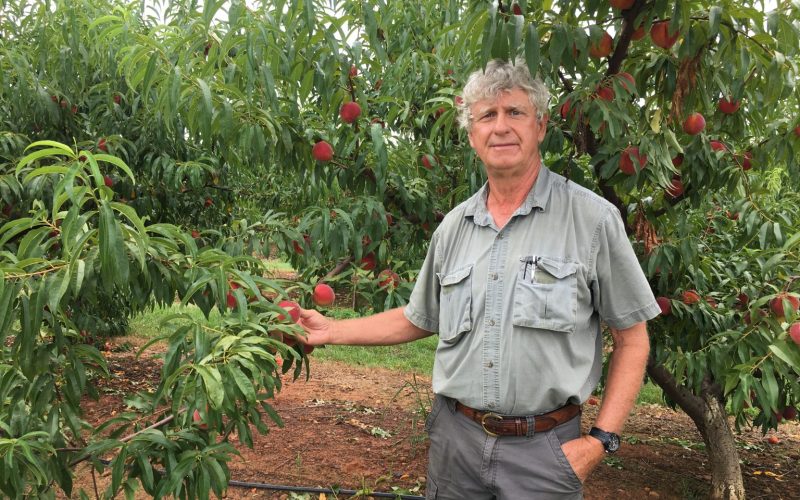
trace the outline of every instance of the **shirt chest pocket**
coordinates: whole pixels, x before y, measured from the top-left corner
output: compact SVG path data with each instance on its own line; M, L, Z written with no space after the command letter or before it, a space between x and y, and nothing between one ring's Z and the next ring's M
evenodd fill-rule
M571 262L563 262L545 257L528 256L521 259L521 264L514 291L513 325L569 333L574 332L577 319L577 278L578 264Z
M471 311L472 295L471 275L472 265L447 273L436 273L440 283L439 326L439 337L441 341L450 342L455 342L460 334L472 329Z

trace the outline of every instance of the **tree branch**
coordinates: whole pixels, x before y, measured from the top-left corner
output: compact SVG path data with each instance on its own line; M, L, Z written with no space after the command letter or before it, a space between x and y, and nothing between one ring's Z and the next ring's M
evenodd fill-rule
M647 373L667 395L673 401L693 420L699 429L705 428L703 408L705 403L702 399L696 396L688 389L678 385L672 374L662 365L656 363L654 357L649 357L647 365Z

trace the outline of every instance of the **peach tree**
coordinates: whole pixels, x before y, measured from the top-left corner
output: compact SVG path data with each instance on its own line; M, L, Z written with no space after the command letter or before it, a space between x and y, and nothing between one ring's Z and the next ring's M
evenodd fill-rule
M290 371L298 378L307 359L299 348L286 345L298 332L287 311L275 304L286 292L283 282L265 277L262 260L229 252L211 245L199 246L191 234L169 223L151 223L122 201L105 180L112 173L135 181L130 168L116 156L71 148L55 141L39 141L25 148L24 155L13 167L3 163L4 181L33 197L25 213L0 225L0 309L3 313L0 322L0 396L0 455L4 464L0 476L0 491L10 498L53 493L55 484L68 495L72 494L72 467L88 459L97 470L111 469L111 482L104 496L133 493L139 487L152 496L208 497L211 491L221 496L230 480L226 463L234 452L232 434L243 444L252 444L252 432L267 432L270 422L282 425L269 400L282 385L281 374ZM77 311L89 304L107 308L111 296L124 296L137 309L179 303L198 307L205 315L199 319L179 309L165 321L163 334L151 340L166 343L161 376L154 391L144 391L126 396L126 411L90 425L80 407L84 398L98 397L98 381L110 375L105 352L99 349L95 337L76 323ZM219 319L209 320L212 307L223 313Z
M551 123L543 147L546 162L553 170L602 194L619 209L665 315L650 323L653 349L648 375L663 388L667 399L691 415L707 445L712 471L712 496L737 499L745 495L733 435L725 417L730 410L736 426L775 427L779 415L800 401L798 347L789 332L797 321L798 217L796 199L800 142L800 104L796 87L800 14L796 2L777 2L774 10L755 0L716 2L652 0L497 1L453 2L340 2L334 11L322 1L263 3L169 3L160 11L108 1L71 3L8 2L0 26L0 107L5 118L0 144L3 157L16 166L23 147L32 140L56 140L96 154L108 151L122 159L136 177L111 173L116 200L144 219L196 232L196 242L257 270L243 254L274 253L288 259L308 284L322 279L352 290L355 307L380 309L404 303L437 220L485 181L481 168L455 121L459 89L468 74L492 58L522 58L552 89ZM2 178L3 218L11 223L48 204L21 187L22 176ZM225 277L216 276L210 300L186 281L175 279L174 291L206 308L222 299ZM139 284L120 304L131 310L169 297ZM235 288L242 315L248 300Z

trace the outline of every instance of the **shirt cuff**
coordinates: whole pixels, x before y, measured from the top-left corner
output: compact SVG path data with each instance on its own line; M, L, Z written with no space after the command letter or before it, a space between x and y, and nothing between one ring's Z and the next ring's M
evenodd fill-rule
M605 321L610 327L621 330L624 329L629 328L638 323L652 319L656 317L661 313L661 309L657 302L653 301L653 302L644 307L617 318L606 318Z
M420 314L413 310L409 305L404 308L404 316L413 324L419 328L426 331L435 333L438 332L438 321L427 316Z

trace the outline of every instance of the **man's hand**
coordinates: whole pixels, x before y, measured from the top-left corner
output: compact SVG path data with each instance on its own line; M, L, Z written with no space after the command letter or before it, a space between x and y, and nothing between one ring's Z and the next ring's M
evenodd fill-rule
M301 309L298 323L306 332L308 336L297 338L301 343L316 346L332 343L333 324L331 320L315 310L309 309Z
M584 435L579 438L567 442L562 445L562 449L567 459L581 482L585 482L591 472L602 460L605 454L603 446L599 440L587 435Z

